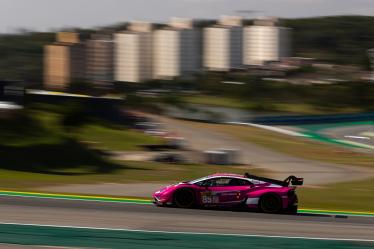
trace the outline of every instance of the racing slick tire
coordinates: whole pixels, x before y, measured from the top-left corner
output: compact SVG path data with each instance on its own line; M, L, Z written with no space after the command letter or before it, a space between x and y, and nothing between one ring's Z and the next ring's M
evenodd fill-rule
M187 189L182 189L177 191L174 195L174 200L173 202L176 207L183 208L192 208L194 207L196 203L196 199L194 191L190 189L186 188Z
M259 201L259 208L261 212L266 213L279 213L282 209L282 201L280 197L278 195L274 194L267 194L263 196L262 196Z

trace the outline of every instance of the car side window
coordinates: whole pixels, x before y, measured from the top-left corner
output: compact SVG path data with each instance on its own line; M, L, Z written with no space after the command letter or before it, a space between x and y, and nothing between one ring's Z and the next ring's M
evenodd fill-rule
M230 186L230 181L233 179L229 178L218 178L214 179L215 181L214 187L215 186L219 187Z
M197 183L197 185L201 186L210 187L216 187L235 186L250 186L251 184L249 181L241 179L236 178L224 177L220 177L222 178L218 178L208 179Z
M229 183L229 186L249 186L252 184L249 181L241 179L236 178L232 178Z
M200 186L210 187L214 187L229 186L230 178L212 178L214 179L209 179L202 181L198 183L196 183Z

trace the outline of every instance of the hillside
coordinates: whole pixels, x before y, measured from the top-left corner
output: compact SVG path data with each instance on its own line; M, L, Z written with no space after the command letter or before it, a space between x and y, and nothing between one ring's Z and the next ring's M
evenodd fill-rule
M334 17L323 17L296 19L287 19L283 20L283 25L287 27L293 28L293 44L294 54L297 56L314 57L323 60L340 64L353 64L365 66L369 66L369 61L365 51L370 48L374 48L374 17L364 16L336 16Z

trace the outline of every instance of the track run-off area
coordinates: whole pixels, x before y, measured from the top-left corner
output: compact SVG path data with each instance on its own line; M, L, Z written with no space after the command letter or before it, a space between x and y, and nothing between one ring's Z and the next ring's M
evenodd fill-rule
M342 248L374 248L374 213L342 212L326 210L300 210L299 215L271 215L252 212L215 210L164 208L153 206L150 200L134 198L126 198L23 192L0 191L0 245L26 245L77 248L207 248Z

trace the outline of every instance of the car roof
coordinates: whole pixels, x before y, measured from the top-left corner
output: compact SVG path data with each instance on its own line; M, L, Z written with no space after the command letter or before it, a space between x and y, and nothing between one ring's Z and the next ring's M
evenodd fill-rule
M249 178L245 177L244 175L228 173L216 173L214 174L213 174L200 178L190 181L190 183L194 183L210 179L222 177L231 177L235 178L249 181L254 182L252 181L258 182L255 184L259 184L266 183L266 181L256 180Z
M230 177L239 178L244 180L248 180L250 179L246 178L242 175L237 174L221 173L218 173L214 174L203 177L193 180L189 181L190 183L194 183L210 179L222 177Z
M212 174L206 177L236 177L245 178L244 176L239 174L225 173L214 173L216 174Z

